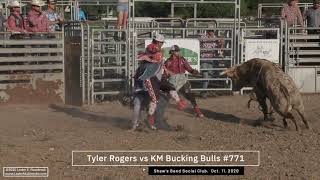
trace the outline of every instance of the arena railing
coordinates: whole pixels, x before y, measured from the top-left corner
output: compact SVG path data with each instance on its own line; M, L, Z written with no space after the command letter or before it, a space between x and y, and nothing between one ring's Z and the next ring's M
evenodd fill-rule
M92 101L92 79L94 75L92 71L93 64L92 61L92 53L93 49L92 42L92 33L93 29L104 29L104 25L100 23L88 23L84 22L82 23L81 24L81 46L80 67L80 78L81 76L80 83L81 81L80 86L82 90L82 104L92 104L91 99Z
M219 75L222 71L234 65L234 61L233 35L233 28L207 28L209 27L201 28L202 27L194 28L158 28L136 28L137 34L140 31L152 31L156 33L160 33L164 34L168 42L171 39L177 40L182 39L194 39L198 40L204 33L194 34L191 37L189 32L205 32L208 30L215 30L217 37L212 39L213 41L218 40L222 40L225 42L223 47L209 48L201 47L199 53L203 55L203 52L211 53L214 55L211 57L202 57L200 54L199 65L200 69L199 69L201 73L206 73L209 75L206 77L202 76L198 77L189 76L189 80L190 80L193 86L193 91L213 91L211 90L220 91L227 91L232 89L232 85L230 79L225 77L221 78ZM130 74L133 75L138 66L138 61L137 57L138 53L145 50L146 44L145 45L146 39L150 41L152 37L139 37L139 36L133 39L134 54L132 60L134 64L130 70ZM223 55L219 56L217 52L222 51ZM203 87L205 83L210 84L206 87ZM204 66L204 64L210 64L210 67ZM176 33L172 33L173 30Z
M189 18L191 19L186 19L185 23L185 27L188 28L193 28L191 27L198 28L200 27L205 28L217 28L218 24L216 20L213 18ZM187 36L189 37L193 36L197 37L200 33L201 34L205 33L205 31L200 32L196 30L197 31L191 31L193 32L187 31Z
M1 95L2 101L7 102L11 102L19 99L23 101L24 97L29 96L35 98L39 95L39 99L45 98L41 96L47 96L48 101L65 102L65 82L64 71L65 67L64 58L65 51L64 50L64 36L63 32L47 33L37 33L27 34L5 32L1 32L0 47L1 45L0 54L0 87L2 92ZM24 92L22 94L17 92L22 91Z
M286 38L287 48L287 57L286 72L292 77L294 81L297 85L301 92L308 93L320 93L320 28L302 27L290 27Z
M319 28L315 28L307 27L308 28L300 27L290 27L288 30L288 35L287 39L288 47L288 58L287 56L288 62L287 66L303 66L306 64L311 64L320 65L320 30Z
M121 30L120 33L122 33L120 38L118 41L114 41L113 38L108 38L113 35L120 32L118 30L110 29L93 29L91 38L92 40L91 59L89 59L91 66L91 70L92 74L91 79L92 92L91 97L91 102L94 103L98 100L104 100L105 97L109 95L116 95L125 93L129 84L127 84L128 80L128 57L126 40L127 38L126 30Z
M273 18L275 16L280 16L281 14L281 8L282 8L284 4L282 3L260 3L259 5L258 3L257 17L260 18L264 18L267 16L264 16L263 11L265 9L272 9L272 12L276 12L275 9L278 8L278 13L274 13L272 14ZM305 10L312 6L314 4L310 3L298 3L299 8L303 8L301 9ZM261 22L259 22L259 26L261 26Z
M128 50L129 45L126 43L128 39L126 30L112 29L107 29L103 23L93 23L81 23L81 71L81 77L82 99L83 104L92 104L104 100L112 95L116 95L126 93L128 89L128 70L129 63L128 58L129 55Z
M284 50L285 42L285 37L287 26L287 24L285 20L281 18L257 18L252 22L246 22L251 25L250 26L244 27L241 28L241 38L240 42L241 50L240 48L241 59L240 63L244 62L244 61L249 59L246 56L245 47L248 39L254 39L258 40L256 43L261 46L265 45L267 49L267 43L262 41L265 39L273 39L279 41L275 46L279 47L279 54L276 55L280 58L276 58L279 65L282 66L285 60L283 50ZM260 22L258 21L263 22L263 27L259 26L257 22ZM268 59L267 56L266 59Z

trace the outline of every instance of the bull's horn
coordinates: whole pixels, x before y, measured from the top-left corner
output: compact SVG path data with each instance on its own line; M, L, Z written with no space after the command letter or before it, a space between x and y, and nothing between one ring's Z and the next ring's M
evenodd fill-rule
M227 74L227 70L226 70L222 72L221 71L220 76L226 75L224 74Z
M226 75L231 72L235 71L235 70L237 66L232 66L234 67L229 68L224 71L220 73L220 76Z
M226 75L228 73L233 70L233 66L232 68L229 68L220 73L220 76Z

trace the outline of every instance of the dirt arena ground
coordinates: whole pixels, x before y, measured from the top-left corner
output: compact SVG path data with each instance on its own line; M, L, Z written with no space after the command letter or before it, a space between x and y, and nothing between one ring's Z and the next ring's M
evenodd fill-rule
M128 131L132 114L132 110L116 102L103 103L94 107L85 107L79 108L60 105L2 105L0 113L1 120L0 131L0 166L49 166L49 179L58 180L67 180L71 179L78 180L141 179L281 179L320 179L320 95L304 95L304 101L308 118L313 130L306 130L302 122L298 120L302 131L296 133L293 123L289 121L289 129L283 130L281 119L277 118L272 127L258 126L258 120L262 118L262 114L258 111L255 103L250 109L246 107L248 96L235 96L225 96L207 99L199 99L199 103L206 117L202 119L195 118L191 109L181 112L177 111L173 105L166 112L166 116L171 126L182 125L183 129L179 131L150 131L132 132ZM245 167L245 175L237 177L217 176L212 177L206 176L148 176L146 171L139 167L135 168L79 167L71 167L71 150L90 150L96 150L257 150L261 151L261 167Z

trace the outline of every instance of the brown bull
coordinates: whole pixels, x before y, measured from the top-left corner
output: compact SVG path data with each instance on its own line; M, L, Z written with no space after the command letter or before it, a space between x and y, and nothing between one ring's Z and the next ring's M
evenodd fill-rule
M248 86L254 87L254 91L258 102L262 109L264 116L264 120L270 119L270 113L268 113L268 107L266 101L267 97L268 98L274 110L283 117L283 124L286 129L287 125L286 119L290 119L294 122L297 132L299 129L297 123L292 113L292 109L296 110L301 117L306 127L309 128L309 125L305 117L304 107L301 95L298 90L293 81L288 75L284 73L278 65L267 60L259 59L252 59L240 65L229 68L219 75L225 75L232 79L233 85L235 90L239 90L243 87Z

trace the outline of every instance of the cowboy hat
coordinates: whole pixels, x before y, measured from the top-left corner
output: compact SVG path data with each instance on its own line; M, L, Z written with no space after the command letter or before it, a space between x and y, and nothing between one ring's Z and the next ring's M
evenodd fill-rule
M159 42L164 42L162 43L166 42L164 40L164 36L161 34L157 34L152 38L155 40Z
M36 6L40 6L40 7L45 5L45 3L43 1L39 0L33 0L29 3L32 5Z
M180 51L180 47L178 45L175 45L171 46L171 47L169 51L169 52L171 55L173 51Z
M24 4L23 4L16 0L12 0L14 1L9 1L7 6L8 8L17 7L21 7L26 5Z

